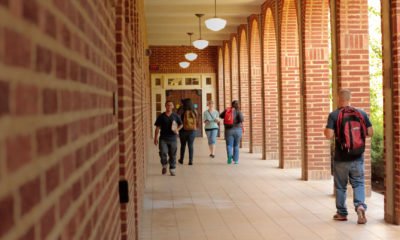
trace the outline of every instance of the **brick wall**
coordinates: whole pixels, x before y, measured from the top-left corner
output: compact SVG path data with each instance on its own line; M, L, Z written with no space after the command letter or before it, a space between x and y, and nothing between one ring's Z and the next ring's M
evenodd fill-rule
M217 96L218 102L216 107L221 113L225 107L225 102L224 83L224 67L223 52L222 47L218 47L218 75L217 88L218 98ZM220 137L224 137L224 128L223 124L220 124L220 129L219 133Z
M218 57L217 48L216 46L209 46L203 50L199 50L193 47L185 46L150 46L151 53L150 58L150 65L155 65L160 68L157 70L151 70L151 73L217 73L217 69L218 65L217 61ZM191 66L185 69L179 67L179 62L183 61L187 61L184 56L184 55L190 51L198 54L198 58L194 61L190 62Z
M360 0L356 0L351 2L340 0L337 5L338 46L339 76L339 88L346 88L352 91L351 105L366 111L369 116L370 112L369 65L368 23L368 5L366 1ZM366 194L370 196L371 188L371 173L370 150L370 139L367 137L367 145L365 153L365 176ZM357 23L353 22L356 15Z
M136 154L126 155L125 162L134 166L124 168L119 150L125 150L121 143L127 143L134 130L143 131L144 123L136 123L132 128L132 119L127 117L125 122L118 121L140 103L142 108L149 105L149 94L143 95L134 94L136 100L132 101L132 70L136 76L135 83L143 87L148 76L146 63L132 68L130 53L116 55L116 42L124 42L120 46L127 50L135 40L136 57L143 60L144 37L140 30L136 35L127 31L116 34L116 29L129 30L128 25L117 25L133 20L133 7L139 7L138 12L144 8L142 1L119 1L78 0L74 1L15 0L0 2L0 207L0 239L121 239L121 213L118 192L118 182L124 169L132 170L136 176L126 176L139 197L143 190L144 158L145 144L139 142L137 149L127 150ZM133 208L126 213L133 219L128 231L133 233L132 240L136 235L135 223L140 216ZM113 114L113 93L122 93L119 98L120 108L119 114ZM131 202L139 210L141 198L135 199L132 191ZM143 31L144 23L143 14L135 18ZM124 130L124 140L118 137L118 131ZM139 111L133 110L134 115Z
M268 1L262 6L263 18L263 50L264 66L263 64L264 72L264 98L265 114L264 118L265 124L265 158L268 160L275 160L279 159L279 134L278 123L279 125L278 116L278 94L277 71L277 59L275 19L274 20L275 6L273 1Z
M296 6L295 0L288 0L286 1L279 1L279 15L280 19L279 21L281 33L281 70L282 80L281 78L282 100L281 112L282 120L282 140L283 148L282 157L283 167L285 168L300 167L301 161L301 137L300 114L300 91L299 68L299 59L298 32Z
M244 116L245 120L243 124L244 128L242 139L242 147L248 148L250 145L250 108L247 106L250 106L249 101L249 69L248 60L249 56L248 56L247 31L247 25L240 25L238 28L239 57L239 91L240 105L242 106L241 110Z
M232 96L232 100L239 100L239 71L238 58L238 54L237 39L236 34L231 34L230 44L231 48L231 85L232 93L231 91Z
M251 94L250 101L250 127L250 152L261 153L263 148L263 126L264 128L263 121L264 120L263 113L262 88L261 63L261 47L259 25L259 15L254 14L249 17L248 22L250 28L249 30L250 34L250 64L250 76L249 97Z
M326 96L330 95L329 76L329 0L307 0L302 3L303 21L302 20L303 28L303 61L304 101L305 139L305 150L307 166L305 168L307 179L329 179L331 176L330 163L331 165L330 152L330 141L325 140L325 138L321 133L321 129L325 128L328 115L330 111L330 99Z
M225 103L224 108L230 107L232 102L232 98L231 79L231 71L230 73L231 68L230 64L231 60L230 49L229 42L225 40L223 44L224 48L223 54L224 58L223 57L224 65L224 89Z

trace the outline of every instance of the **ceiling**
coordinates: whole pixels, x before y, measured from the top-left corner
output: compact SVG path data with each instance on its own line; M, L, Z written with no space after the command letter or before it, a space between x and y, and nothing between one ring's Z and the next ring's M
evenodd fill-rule
M228 40L231 33L237 32L238 25L246 23L249 15L260 12L260 6L266 0L217 0L217 16L227 20L227 26L222 30L218 32L214 32L206 28L204 21L214 16L214 0L145 0L145 10L147 25L147 29L149 45L172 45L174 46L189 45L189 36L185 33L193 31L192 41L199 39L199 28L198 19L194 13L201 13L206 14L202 18L202 39L208 40L210 45L220 45L223 40Z

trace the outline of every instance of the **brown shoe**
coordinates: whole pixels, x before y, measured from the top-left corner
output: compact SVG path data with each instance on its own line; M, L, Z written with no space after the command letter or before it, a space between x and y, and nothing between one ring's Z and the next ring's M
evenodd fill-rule
M363 206L361 204L357 209L358 220L357 221L358 224L363 224L367 223L367 220L365 214L365 210Z
M165 175L167 171L167 167L163 167L162 170L162 175Z
M333 216L333 220L338 221L347 221L347 217L338 213L337 213Z

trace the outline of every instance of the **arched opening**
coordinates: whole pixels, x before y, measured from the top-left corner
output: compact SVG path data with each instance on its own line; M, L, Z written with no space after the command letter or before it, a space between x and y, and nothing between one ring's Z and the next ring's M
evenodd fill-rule
M263 120L263 116L262 89L261 62L261 51L260 40L259 25L257 20L253 19L251 23L250 51L250 83L249 94L251 95L250 102L250 144L250 152L257 153L261 153L263 146L263 126L264 128Z
M281 126L282 146L282 156L280 160L280 168L296 168L301 166L301 143L300 110L300 89L299 66L299 47L298 43L299 39L298 34L297 16L295 0L285 0L282 7L281 22L281 91L281 114L282 122Z
M231 62L230 55L230 51L228 42L225 42L224 45L224 83L225 89L224 87L225 97L225 108L231 106L232 99L231 98L231 78L230 80L231 75L230 70L230 60Z
M222 48L219 48L218 51L218 105L219 111L223 111L224 109L225 102L224 93L224 66ZM220 131L221 133L223 132L221 131Z
M278 94L277 71L277 54L276 43L275 22L271 8L267 8L265 16L263 41L264 45L263 51L264 67L264 98L265 114L264 118L265 124L265 158L268 160L275 160L279 158L279 130L278 126L279 122L278 115Z
M247 26L243 25L239 28L239 64L240 68L239 79L239 94L240 102L241 106L249 106L249 93L248 89L249 87L248 70L249 72L248 63L248 55L247 36L245 28ZM249 114L249 107L243 107L241 109L245 119L244 124L243 122L244 129L242 137L242 147L248 148L250 140L249 137L249 132L250 126L249 119L250 121Z
M235 37L234 36L231 40L231 78L232 100L238 100L239 98L239 78L238 59L237 42L237 38Z

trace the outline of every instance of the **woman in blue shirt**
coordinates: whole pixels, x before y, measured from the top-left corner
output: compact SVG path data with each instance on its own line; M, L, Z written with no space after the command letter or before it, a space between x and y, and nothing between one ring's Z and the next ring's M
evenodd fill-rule
M214 105L213 101L208 101L208 110L204 111L203 116L204 121L205 125L205 130L208 140L209 147L210 151L210 157L213 158L215 157L214 152L215 154L216 135L217 136L219 128L219 125L218 125L220 121L219 117L219 113L218 111L214 109Z

